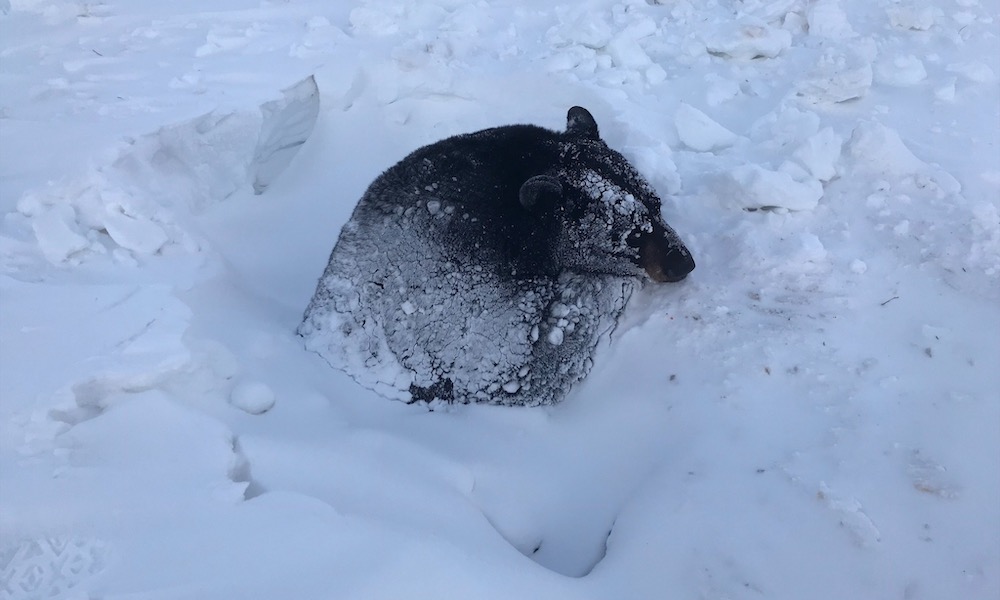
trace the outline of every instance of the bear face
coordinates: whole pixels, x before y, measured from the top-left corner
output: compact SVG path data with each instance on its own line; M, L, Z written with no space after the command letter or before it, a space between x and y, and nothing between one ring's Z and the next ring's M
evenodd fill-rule
M577 206L571 219L579 225L573 228L573 244L591 248L595 243L603 247L604 252L579 253L569 252L566 265L570 267L607 273L607 257L622 258L645 271L656 282L675 282L683 279L696 267L693 258L676 233L662 220L660 199L645 180L620 153L610 148L600 139L598 127L590 112L580 107L572 107L568 112L566 137L570 139L563 144L561 177L568 182L571 192L570 205ZM596 262L580 261L576 259L600 257ZM611 268L611 272L624 272L630 270L626 264L621 270Z
M575 106L568 113L565 133L528 125L511 125L458 136L419 149L375 179L342 231L299 330L309 347L365 385L387 396L410 401L435 399L516 404L543 404L557 401L588 372L595 347L613 328L635 284L646 277L655 281L681 281L695 266L689 252L660 215L660 202L654 191L626 160L600 139L596 123L587 110Z

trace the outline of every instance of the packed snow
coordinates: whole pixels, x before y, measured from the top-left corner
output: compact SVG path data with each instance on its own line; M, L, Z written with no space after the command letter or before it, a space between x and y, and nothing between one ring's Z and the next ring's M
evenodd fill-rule
M1000 591L1000 3L996 0L588 0L584 2L229 0L198 2L0 0L0 598L200 599L205 598L998 598ZM511 123L534 123L558 130L574 104L592 110L609 145L622 151L664 199L663 214L699 260L684 283L637 288L589 375L560 403L550 407L412 406L378 397L307 350L295 331L342 226L372 179L412 150L451 135Z

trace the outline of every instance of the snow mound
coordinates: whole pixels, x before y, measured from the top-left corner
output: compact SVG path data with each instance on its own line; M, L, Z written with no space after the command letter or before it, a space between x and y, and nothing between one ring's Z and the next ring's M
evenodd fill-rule
M251 184L259 194L284 170L312 130L318 112L319 94L312 76L285 91L282 99L263 104L258 111L213 112L128 141L109 164L95 167L80 177L28 193L17 203L18 212L28 219L43 256L53 264L77 264L95 256L110 255L115 261L133 265L137 258L173 252L196 253L202 246L183 224L190 214L200 212Z

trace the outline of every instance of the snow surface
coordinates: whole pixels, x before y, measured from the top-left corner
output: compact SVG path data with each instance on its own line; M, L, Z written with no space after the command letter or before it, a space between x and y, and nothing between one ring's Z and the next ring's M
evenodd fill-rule
M1000 592L1000 52L998 0L742 0L593 0L547 4L434 0L194 2L11 0L0 2L0 257L0 598L943 598L996 599ZM556 407L459 406L432 411L379 398L304 349L294 332L341 226L371 179L412 150L449 135L520 121L560 129L567 106L590 107L611 147L622 149L665 199L664 214L698 259L698 269L682 284L639 289L588 378ZM734 135L699 152L720 130Z

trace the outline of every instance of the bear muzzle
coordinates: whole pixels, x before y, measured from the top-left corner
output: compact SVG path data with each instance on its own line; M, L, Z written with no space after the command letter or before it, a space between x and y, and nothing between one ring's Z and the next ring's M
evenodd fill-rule
M695 263L689 251L682 245L675 245L659 236L649 235L639 243L639 265L651 279L657 282L678 282L684 279L695 267Z

